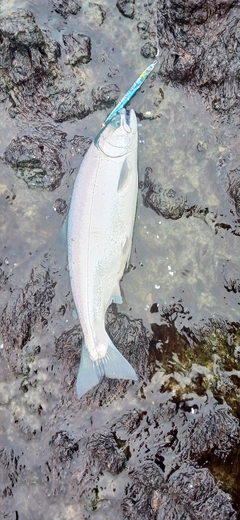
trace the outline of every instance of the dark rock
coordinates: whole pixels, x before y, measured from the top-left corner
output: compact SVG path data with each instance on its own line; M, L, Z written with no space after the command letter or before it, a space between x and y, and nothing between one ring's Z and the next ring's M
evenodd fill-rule
M217 409L215 413L210 412L203 416L197 417L193 423L188 426L187 431L184 429L179 437L179 441L181 445L181 455L184 459L199 460L209 456L211 453L225 460L231 451L233 445L239 441L239 436L240 432L238 420L224 409ZM189 412L192 413L192 408L190 404Z
M236 212L238 217L240 217L240 169L237 168L229 172L229 184L228 191L235 204L235 206Z
M145 328L141 319L132 320L125 315L120 313L116 314L110 310L109 310L106 317L107 330L114 343L120 351L129 361L139 376L142 377L145 372L147 359L148 355L149 337L147 329Z
M43 111L53 118L57 122L61 122L66 121L72 119L82 119L86 117L91 111L90 107L85 104L84 99L81 88L74 88L76 89L60 87L54 92L54 90L51 94L47 94L41 97L40 106L43 107Z
M194 520L203 520L201 519L211 520L215 518L221 520L237 520L237 514L234 510L231 503L230 496L217 487L208 469L202 469L192 466L185 462L181 467L172 474L167 482L168 486L168 496L172 496L172 502L169 514L169 518L180 518L176 515L174 516L170 513L171 509L177 511L180 504L180 512L183 507L189 519ZM163 520L163 516L160 505L160 510L156 520ZM166 514L166 508L163 512Z
M122 15L129 18L134 18L135 10L135 0L118 0L116 5Z
M239 293L240 293L240 274L239 267L238 265L234 265L231 261L227 261L225 265L224 266L224 286L227 290L228 292Z
M65 200L58 198L55 202L53 208L54 206L54 209L57 213L62 215L66 215L68 211L68 206Z
M66 18L71 14L75 15L80 11L81 7L81 2L78 0L52 0L55 11L60 14L65 18Z
M102 7L102 6L98 4L93 2L89 2L85 13L87 18L88 24L94 26L101 26L103 23L106 17L106 12Z
M98 87L97 88L92 90L92 94L93 104L94 110L101 109L110 108L114 106L118 98L118 97L120 90L117 85L113 84L105 84L105 85Z
M15 302L9 301L2 314L0 324L4 347L3 354L6 360L14 371L26 375L29 371L29 364L31 360L24 351L20 352L30 339L32 334L32 330L36 323L46 326L48 318L50 314L50 305L55 294L54 288L56 284L51 279L48 271L44 269L44 273L40 273L32 271L30 280Z
M224 112L234 107L238 103L239 79L240 66L236 59L236 50L239 45L239 37L240 23L237 0L221 0L213 3L209 0L192 0L187 3L183 1L169 0L160 5L157 14L158 21L157 25L160 50L160 75L175 82L186 83L190 84L208 98L213 109Z
M74 453L78 451L79 447L78 443L71 439L69 435L66 431L60 431L55 433L49 443L52 449L55 461L59 461L61 463L65 462L70 459L72 459Z
M0 289L2 289L5 285L8 279L7 275L6 274L4 268L3 263L0 259Z
M165 218L175 220L181 218L184 213L187 201L185 196L181 192L180 190L169 189L165 189L159 184L151 180L149 175L150 175L152 171L150 168L146 168L145 179L142 188L142 193L144 205L147 207L151 207L157 214L161 215Z
M157 52L157 48L150 42L146 42L141 48L141 53L144 58L149 59L154 59L156 56Z
M25 136L24 137L15 139L12 141L5 151L4 155L5 159L14 169L18 177L26 182L29 188L45 188L51 190L56 189L60 184L61 179L64 175L64 171L61 160L60 161L58 150L54 148L51 144L43 139L35 139L31 137Z
M147 39L149 36L149 23L147 21L143 20L141 20L137 25L138 32L140 37L143 39Z
M122 450L123 449L119 449L116 441L112 435L94 434L88 444L90 455L93 461L97 459L99 466L99 471L109 471L111 474L116 475L120 473L124 468L126 464L126 456Z
M126 497L123 498L122 505L124 519L129 520L156 520L156 511L154 507L154 492L160 490L164 480L163 473L154 462L150 462L143 465L134 472L132 476L132 482L125 490Z
M80 63L88 63L91 59L91 40L88 36L81 34L73 34L69 35L63 35L63 40L66 50L66 63L74 66Z
M33 84L37 85L40 77L48 73L51 67L60 55L60 49L59 45L51 40L46 33L38 27L31 12L21 9L17 12L0 19L0 34L1 38L0 49L0 63L1 79L7 89L11 88L11 79L14 84L24 83L32 80Z
M52 41L49 37L46 32L41 30L36 23L34 16L29 12L21 9L16 12L0 19L0 72L1 86L4 90L12 103L11 115L14 116L18 111L22 111L26 115L27 111L38 110L39 103L38 99L44 89L49 93L50 87L56 77L61 73L58 64L58 59L60 55L60 47L58 43Z
M64 367L66 366L67 379L65 379L65 384L68 386L73 386L76 381L77 374L79 366L80 360L81 349L82 333L79 325L75 325L73 328L68 331L62 333L60 337L55 341L55 350L57 359L60 360Z
M90 107L86 105L86 92L83 96L83 82L73 76L67 80L62 73L58 60L60 53L60 47L58 43L52 41L45 32L38 27L32 14L27 11L21 10L4 18L0 21L0 34L2 38L0 45L0 73L1 89L6 92L12 105L9 110L12 118L21 113L24 118L33 114L37 117L48 115L58 122L76 118L81 119L90 113ZM74 40L72 36L64 36L70 51L69 62L75 64L81 60L85 62L90 60L90 39L86 37L78 42ZM77 48L81 43L81 49Z
M91 139L86 137L82 136L75 135L73 139L71 141L70 139L71 149L76 153L82 155L84 155L88 149L92 141Z

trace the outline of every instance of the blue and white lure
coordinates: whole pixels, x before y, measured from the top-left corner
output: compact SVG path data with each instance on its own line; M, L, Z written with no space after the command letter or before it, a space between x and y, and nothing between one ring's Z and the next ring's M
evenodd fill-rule
M156 60L145 69L138 78L127 92L116 106L107 117L104 123L103 122L103 127L108 124L117 113L127 104L144 82L155 67L158 62L157 58Z

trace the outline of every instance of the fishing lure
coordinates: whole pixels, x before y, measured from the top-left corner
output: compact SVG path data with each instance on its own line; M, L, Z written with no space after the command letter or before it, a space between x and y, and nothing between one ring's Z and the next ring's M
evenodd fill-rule
M151 72L152 72L158 61L157 58L153 63L148 66L141 74L131 87L112 111L107 117L104 123L103 122L103 127L110 122L115 115L124 107L135 94L144 82Z

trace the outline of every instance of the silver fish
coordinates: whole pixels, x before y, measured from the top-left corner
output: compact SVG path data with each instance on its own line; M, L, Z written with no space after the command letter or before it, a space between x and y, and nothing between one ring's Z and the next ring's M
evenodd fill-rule
M137 376L133 368L117 349L109 337L105 329L105 313L111 302L122 303L119 283L130 256L136 208L138 183L137 160L138 131L135 112L131 109L129 117L123 108L100 132L85 155L75 182L68 218L68 261L72 292L83 333L81 360L77 380L77 394L79 398L98 383L104 375L113 378L137 380Z

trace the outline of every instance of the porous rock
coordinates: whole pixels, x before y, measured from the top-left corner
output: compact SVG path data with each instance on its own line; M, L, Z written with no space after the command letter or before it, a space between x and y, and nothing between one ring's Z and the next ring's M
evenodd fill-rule
M70 64L74 66L80 63L88 63L91 59L91 41L90 37L83 34L71 34L69 35L64 35L63 40L65 47L66 53L66 57L65 61Z
M51 190L51 191L57 188L60 184L61 179L64 175L64 171L62 163L60 159L58 150L54 148L52 144L41 138L38 139L27 136L25 136L20 138L14 139L12 141L5 151L4 155L5 161L12 166L16 173L17 177L25 181L29 188L45 188Z

